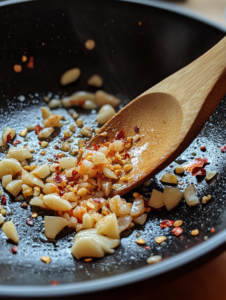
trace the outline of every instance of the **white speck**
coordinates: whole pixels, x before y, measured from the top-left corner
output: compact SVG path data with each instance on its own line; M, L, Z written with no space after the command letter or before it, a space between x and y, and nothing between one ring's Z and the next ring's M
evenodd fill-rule
M25 99L25 96L21 95L17 97L18 100L22 102L25 101L26 97Z

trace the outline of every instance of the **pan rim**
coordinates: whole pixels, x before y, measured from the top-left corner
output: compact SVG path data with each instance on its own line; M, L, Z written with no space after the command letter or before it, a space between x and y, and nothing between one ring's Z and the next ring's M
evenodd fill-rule
M23 297L38 297L43 296L48 297L68 295L84 294L93 292L102 291L107 289L114 288L152 278L179 268L207 254L221 246L226 242L226 228L206 241L201 243L201 244L181 253L167 259L155 265L147 266L142 268L106 278L96 279L90 281L86 281L78 283L62 284L55 286L42 286L44 285L30 286L0 285L0 296ZM158 2L143 0L116 0L120 1L140 4L154 7L180 14L211 26L225 33L226 33L226 24L225 26L207 18L175 5L164 2ZM38 1L36 0L7 0L0 2L0 7L30 1Z

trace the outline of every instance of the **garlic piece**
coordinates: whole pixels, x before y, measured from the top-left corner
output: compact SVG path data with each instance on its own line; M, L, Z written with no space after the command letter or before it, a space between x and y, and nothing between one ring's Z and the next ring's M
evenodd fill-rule
M45 164L41 165L34 169L31 173L32 174L38 177L39 178L46 178L49 174L50 176L50 168L48 164Z
M22 180L15 180L11 181L6 187L6 190L9 192L15 197L19 194L22 189Z
M85 213L83 216L82 223L83 223L83 227L84 229L88 229L93 228L94 224L94 223L93 219L89 213Z
M149 201L148 205L154 208L159 208L164 206L163 197L163 193L154 189L152 191L151 197Z
M41 107L42 118L44 119L44 120L48 118L51 114L50 110L46 107Z
M129 228L132 220L132 218L129 214L128 216L122 216L117 219L118 223L119 233L120 233L125 230Z
M206 177L206 181L209 181L213 179L217 174L217 172L215 171L209 171L211 172L207 172Z
M60 166L64 169L73 168L76 166L77 162L77 158L73 157L62 157L64 158L59 158L59 162ZM69 177L68 175L67 177ZM70 177L72 177L71 175Z
M3 222L4 224L5 218L4 216L3 218L3 216L0 212L0 226Z
M46 216L44 217L45 229L45 234L47 238L51 239L55 239L56 235L66 226L68 225L68 221L64 218L55 216Z
M108 161L104 153L99 152L97 151L93 151L92 154L92 162L95 164L93 165L102 164L108 163Z
M8 151L7 150L6 158L9 159L7 158L12 158L16 159L20 161L24 159L32 158L32 154L30 153L29 149L21 147L10 147Z
M9 159L4 159L1 161L0 162L0 178L1 180L4 175L10 175L10 174L14 177L16 174L22 170L22 168L20 164L16 159L12 158Z
M133 202L130 214L133 218L137 217L143 214L145 210L144 204L144 200L142 199L138 199L140 198L136 199Z
M2 187L5 188L6 188L6 187L12 180L12 175L11 174L9 175L4 175L2 178Z
M93 75L88 79L87 84L91 86L100 87L103 85L103 80L99 75L95 74L96 75Z
M116 113L114 108L111 105L107 104L105 105L103 105L100 109L97 116L97 123L100 125L105 123L111 119Z
M106 197L109 196L112 190L112 182L104 181L102 181L101 184L102 189L104 193L104 194Z
M173 184L177 184L177 180L178 180L177 176L176 176L172 174L169 173L165 174L162 176L161 181L166 183Z
M199 200L196 193L196 189L194 185L192 183L191 185L187 185L186 189L184 191L184 197L186 201L186 203L190 206L194 206L198 204L199 204Z
M61 122L60 124L61 116L56 114L51 114L48 118L43 121L43 124L45 128L52 127L60 127L62 126Z
M44 195L43 200L44 204L49 208L55 211L67 211L72 209L71 203L57 195L54 194Z
M81 91L75 93L69 97L66 97L62 99L62 103L64 107L78 106L85 102L83 101L89 100L95 103L95 95L92 93ZM73 117L74 119L74 116Z
M95 226L98 234L101 234L113 239L119 239L119 231L118 222L115 214L113 213L114 214L110 214L102 218L97 222Z
M57 99L52 99L48 104L49 107L52 108L56 108L61 105L61 100Z
M116 107L121 101L121 100L112 95L109 94L101 90L98 90L95 94L96 100L96 104L99 106L108 105L106 104L113 106L111 107Z
M47 209L47 207L44 203L40 196L36 197L33 197L29 203L30 205L35 206L36 206Z
M164 188L163 197L163 201L168 211L172 209L176 206L178 205L182 198L183 194L179 189L179 188L166 187Z
M138 217L134 218L133 217L133 222L137 224L144 225L147 219L147 214L143 214Z
M42 189L44 186L44 184L42 180L31 173L27 172L26 170L22 169L22 176L21 174L22 182L24 183L31 187L38 186L40 186ZM34 170L35 171L37 168Z
M81 106L85 109L92 110L93 109L97 109L98 107L96 103L90 100L85 100L85 103Z
M76 81L80 76L81 72L79 68L73 68L69 70L64 73L61 77L60 81L61 85L63 85L64 86Z
M19 136L24 137L26 136L28 131L27 128L23 130L19 133Z
M96 229L85 229L87 230L83 230L76 234L74 239L74 243L72 247L72 255L78 259L82 258L83 257L103 257L105 252L106 253L114 253L114 252L113 248L117 247L120 243L119 239L112 239L98 234Z
M5 145L14 138L16 134L16 130L13 128L9 127L5 127L3 130L2 137L3 142Z
M39 132L38 137L39 139L43 139L47 138L54 132L54 128L52 127L47 127L49 128L45 128Z
M5 222L2 228L3 231L7 237L16 243L18 243L19 239L19 238L16 227L15 226L13 222L11 221L7 221L9 222Z
M91 137L92 135L92 128L91 130L88 126L84 126L80 131L81 134L87 137Z
M107 168L103 168L103 172L106 177L112 179L118 179L114 172Z

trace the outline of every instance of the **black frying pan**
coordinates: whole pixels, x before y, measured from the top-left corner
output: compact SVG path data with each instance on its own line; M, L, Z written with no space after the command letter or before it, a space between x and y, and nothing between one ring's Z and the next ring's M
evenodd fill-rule
M197 58L224 37L225 32L219 27L170 11L156 7L118 1L94 0L50 0L19 3L7 6L11 1L0 2L0 70L1 130L7 125L15 126L18 132L28 124L40 122L40 107L43 103L43 96L66 95L79 90L95 91L87 87L86 82L90 75L97 73L104 77L104 90L122 98L124 104L148 88ZM204 156L199 149L204 143L208 149L204 155L211 161L206 170L215 170L219 172L217 179L208 184L189 175L181 179L183 188L192 181L196 186L200 199L203 195L212 194L212 199L206 206L200 205L189 209L183 200L177 208L169 212L164 210L151 212L148 221L144 227L137 226L123 237L120 246L113 255L106 256L102 259L96 259L89 263L74 260L70 253L74 232L65 229L59 236L56 243L48 243L43 234L43 212L40 211L33 228L27 225L26 220L31 214L30 206L27 210L21 208L21 203L7 197L7 204L11 211L20 236L19 251L15 256L10 251L12 245L0 232L0 295L22 296L61 295L81 293L95 291L130 283L147 278L160 276L207 254L226 242L225 177L226 166L225 157L218 148L225 143L225 100L224 98L198 137L180 157L152 180L151 186L136 189L148 198L153 188L162 189L163 185L159 181L161 174L167 170L172 172L175 166L190 160L195 156ZM62 73L73 67L79 67L82 71L81 80L64 88L60 86L59 79ZM184 234L176 238L168 229L160 230L159 222L165 219L183 219ZM34 57L34 69L28 69L23 63L23 71L18 74L13 71L14 64L21 63L22 54ZM165 259L159 264L147 266L146 260L151 254L161 254ZM146 250L136 245L135 241L138 231L152 249ZM84 42L90 38L96 40L96 49L88 52L84 47ZM95 120L95 114L89 115L85 111L79 110L88 125ZM168 237L168 241L160 246L155 243L154 238L163 234ZM41 255L49 255L52 259L51 264L45 265L40 260ZM200 231L200 235L192 239L189 232L197 227ZM34 138L31 132L26 143L35 147ZM54 142L46 155L50 158L54 153ZM22 103L16 98L23 94L27 99ZM49 284L55 279L61 283L54 287ZM210 227L215 227L215 235L209 232ZM131 193L125 197L131 198ZM142 21L142 26L137 25Z

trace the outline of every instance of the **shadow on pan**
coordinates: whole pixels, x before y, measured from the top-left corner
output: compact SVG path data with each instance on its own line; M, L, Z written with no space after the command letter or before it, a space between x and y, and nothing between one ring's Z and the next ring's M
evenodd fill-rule
M44 104L44 95L55 98L82 90L94 92L93 88L87 86L87 78L96 73L104 78L103 89L120 97L125 104L150 87L197 58L224 37L224 32L207 24L160 8L125 2L101 0L63 0L49 0L18 3L0 8L0 90L1 130L7 125L15 126L18 132L27 125L40 122L41 117L39 107ZM15 256L10 251L12 245L0 232L0 295L22 296L63 295L89 292L122 285L150 277L155 277L185 264L210 252L226 240L224 229L226 224L225 203L226 199L224 174L226 169L225 157L218 148L225 143L225 100L224 98L198 137L180 157L152 180L149 186L135 189L148 198L153 188L160 190L164 187L159 180L164 172L173 172L174 167L198 156L206 156L210 163L206 169L219 171L217 179L209 184L190 176L180 178L182 189L191 182L195 183L199 198L210 193L213 199L205 206L200 205L189 209L184 201L173 211L151 211L148 221L144 227L137 227L122 238L120 246L114 254L88 263L74 260L70 253L74 232L64 230L54 244L46 241L43 232L43 215L41 211L32 228L27 225L26 220L31 214L31 209L24 210L20 204L7 196L7 204L12 214L6 218L13 218L20 236L19 251ZM77 66L83 73L77 82L66 87L60 86L59 79L63 72ZM159 224L164 219L183 220L184 234L176 238L168 228L161 230ZM146 260L149 256L159 254L165 259L161 263L147 267ZM89 114L81 110L84 122L88 124L95 124L95 112ZM30 69L21 60L22 55L34 58L34 68ZM89 51L84 46L85 40L92 38L96 43L95 50ZM135 243L138 235L145 239L150 249L146 250ZM160 235L166 235L168 241L158 246L153 239ZM39 260L42 255L49 255L52 259L51 264L45 265ZM38 163L54 154L54 142L45 158L37 157ZM15 64L22 64L22 73L16 73L12 70ZM189 231L199 228L200 235L192 239ZM35 137L31 134L26 142L30 146L35 146ZM51 280L57 280L61 284L51 287ZM199 149L204 144L208 150L203 154ZM17 100L20 95L26 97L24 102ZM210 233L210 227L215 227L215 235ZM204 241L204 237L209 237L209 241ZM62 113L67 114L62 108ZM131 193L126 198L131 198Z

